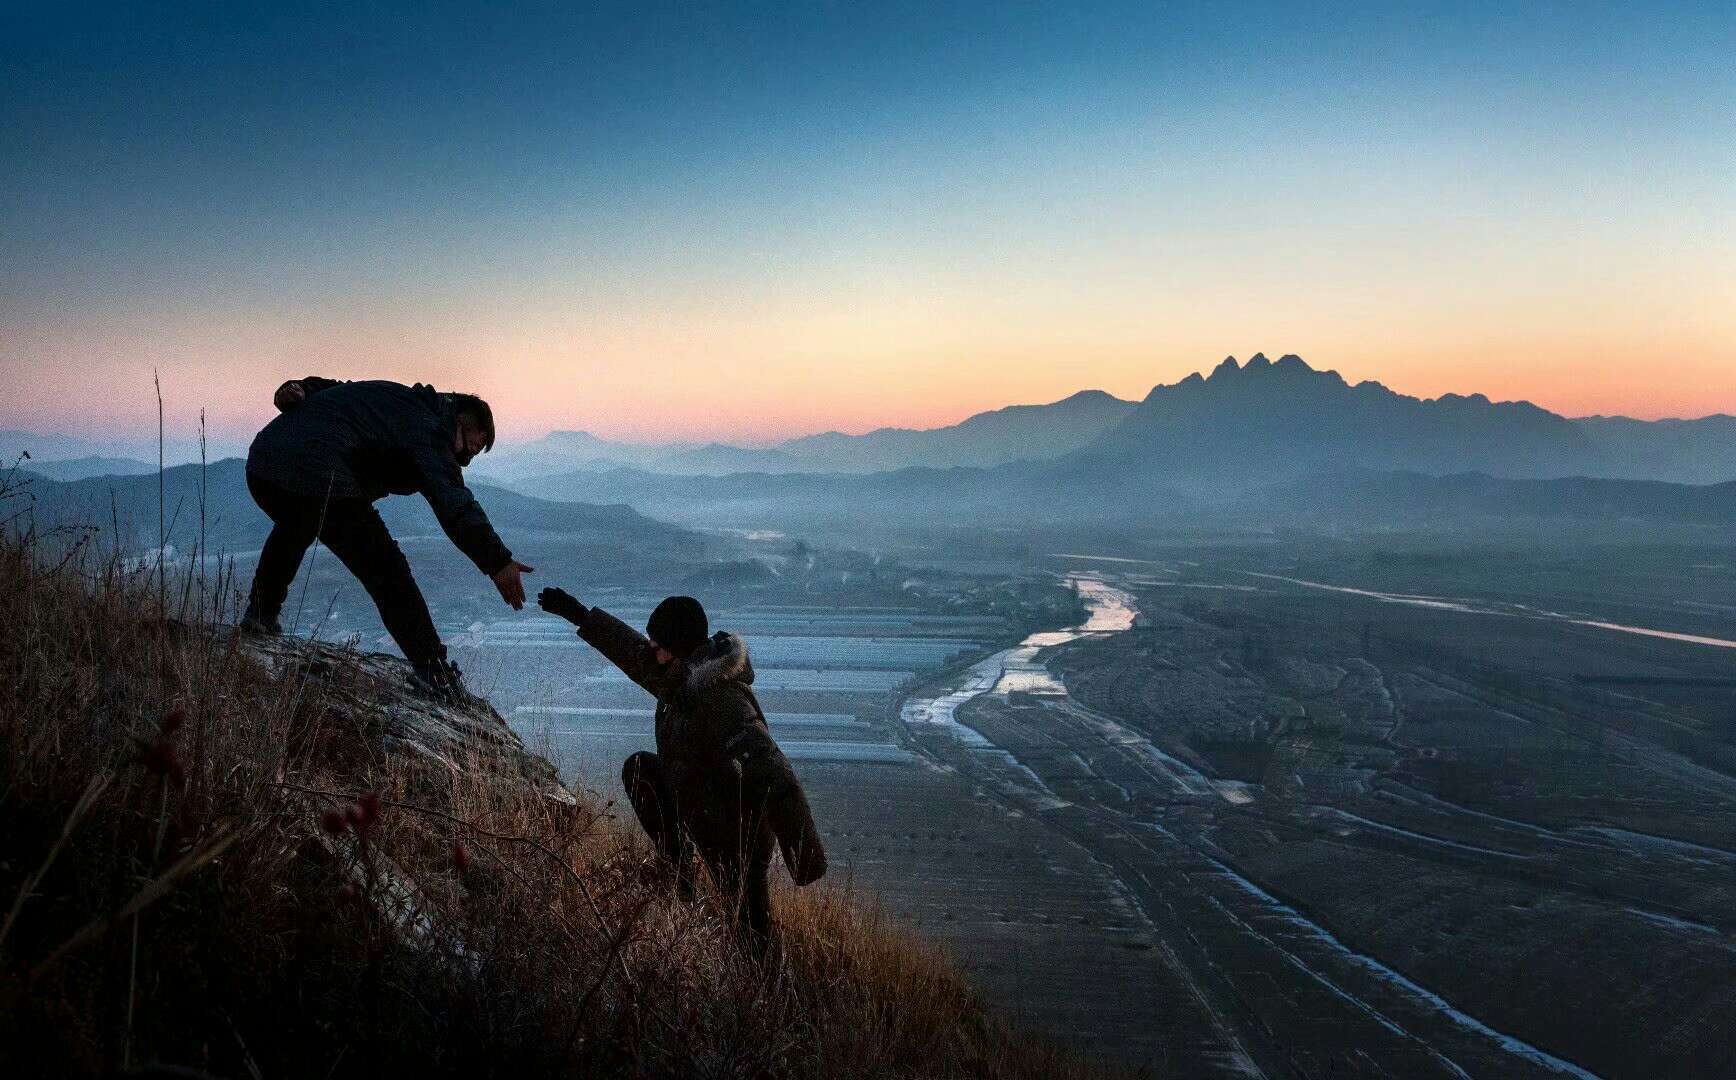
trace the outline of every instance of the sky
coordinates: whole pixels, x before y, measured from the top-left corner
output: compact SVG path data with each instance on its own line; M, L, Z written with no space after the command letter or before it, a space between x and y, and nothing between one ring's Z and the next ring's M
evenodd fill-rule
M184 434L204 409L215 438L242 441L269 416L271 388L296 374L391 378L483 393L509 441L572 428L618 438L765 441L816 431L947 424L979 410L1099 388L1132 399L1230 355L1285 354L1424 397L1451 391L1530 400L1570 415L1697 416L1736 408L1736 3L1709 4L798 4L5 4L0 24L0 427L132 437L156 430L153 373L160 374L169 426Z

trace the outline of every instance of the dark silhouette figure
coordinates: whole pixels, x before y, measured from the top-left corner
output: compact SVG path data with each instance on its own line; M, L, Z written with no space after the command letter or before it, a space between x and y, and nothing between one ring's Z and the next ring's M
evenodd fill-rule
M244 631L281 633L279 618L290 585L309 546L317 537L357 577L374 601L388 631L414 667L416 682L436 697L461 698L464 690L456 666L451 664L410 567L372 503L386 495L420 493L428 500L446 534L495 584L503 599L516 610L525 603L521 574L533 569L514 560L462 478L461 468L494 443L493 413L481 398L383 381L343 382L313 377L282 384L273 401L282 412L257 435L248 454L247 479L252 498L274 523L261 554L242 623Z
M745 641L730 633L710 635L704 608L691 597L670 597L658 605L642 635L604 610L587 607L561 589L544 589L538 596L539 606L574 623L584 639L657 699L655 718L656 753L636 752L623 765L622 782L635 814L660 853L676 865L678 885L685 895L691 891L689 849L699 854L723 894L731 899L739 926L754 947L764 947L772 930L767 877L774 847L781 848L788 869L798 886L818 880L827 869L824 852L801 783L772 737L752 687L753 671Z

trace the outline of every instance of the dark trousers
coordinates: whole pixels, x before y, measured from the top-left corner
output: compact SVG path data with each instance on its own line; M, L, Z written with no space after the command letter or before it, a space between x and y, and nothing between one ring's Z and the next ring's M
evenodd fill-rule
M682 815L675 784L657 754L639 751L628 758L622 769L623 785L638 820L661 853L675 864L681 885L687 886L687 845L691 843L705 863L725 901L732 906L738 928L747 935L751 944L764 945L770 934L769 866L773 847L763 825L742 816L738 791L687 792L689 802L699 797L714 805L689 808L702 813Z
M385 627L406 657L417 664L445 656L445 649L405 557L372 504L360 498L323 498L290 492L275 483L249 472L246 480L255 502L275 523L260 556L249 599L249 610L267 622L278 618L303 557L315 539L319 539L361 583L375 603Z

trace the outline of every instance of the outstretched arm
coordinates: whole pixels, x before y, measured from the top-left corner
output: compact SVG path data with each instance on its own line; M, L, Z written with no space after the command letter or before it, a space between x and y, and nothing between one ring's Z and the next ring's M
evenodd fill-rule
M579 636L615 665L633 681L655 695L658 691L657 678L661 670L654 657L654 648L645 636L612 615L595 607L587 607L562 589L547 588L538 593L537 602L544 610L568 620L577 626Z
M515 562L492 526L483 508L465 485L459 465L450 448L431 440L414 450L414 460L420 476L421 489L442 528L454 544L486 575L495 580L499 588L503 574L518 582L512 568L531 569ZM502 586L503 597L516 608L523 604L522 584L518 584L517 604Z

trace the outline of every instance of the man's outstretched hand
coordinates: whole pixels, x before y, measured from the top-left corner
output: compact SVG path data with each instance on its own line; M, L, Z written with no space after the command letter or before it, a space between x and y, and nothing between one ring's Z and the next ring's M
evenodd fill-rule
M525 602L525 591L520 574L534 572L534 567L510 559L507 564L492 575L492 579L503 600L515 610L521 610Z
M550 613L561 617L576 625L580 623L588 611L587 607L570 594L559 588L545 588L537 595L537 602L542 609Z

